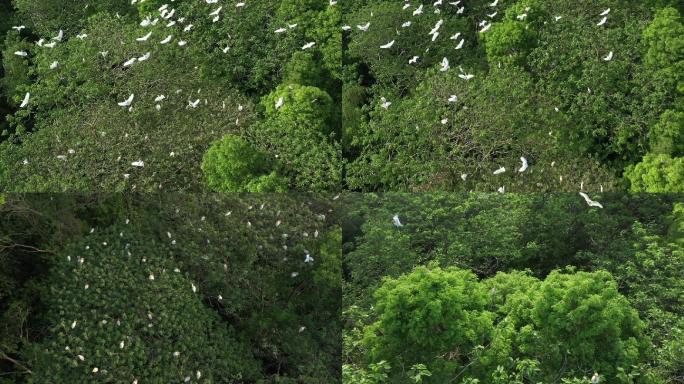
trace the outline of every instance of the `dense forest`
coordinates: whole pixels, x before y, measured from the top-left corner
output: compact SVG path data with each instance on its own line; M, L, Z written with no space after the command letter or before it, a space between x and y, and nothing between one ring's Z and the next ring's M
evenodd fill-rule
M334 223L335 203L330 197L295 195L193 195L171 194L122 197L118 195L84 196L38 195L5 195L0 213L0 383L175 383L190 382L241 383L340 383L341 231Z
M317 384L684 384L684 1L673 0L0 0L0 384L154 383Z
M345 384L414 383L484 383L511 384L534 383L590 383L595 374L600 383L684 383L684 200L681 196L604 194L603 209L586 205L576 194L394 194L362 195L346 201L341 223L343 230L343 375Z
M643 1L601 0L554 1L548 0L499 0L425 1L360 0L343 2L344 54L343 122L347 185L353 190L412 191L578 191L581 184L592 191L681 192L684 186L684 30L682 1L655 0Z
M172 191L210 189L215 191L252 192L331 190L340 187L342 166L339 138L341 123L341 50L340 9L325 0L248 1L242 5L216 1L108 0L1 0L0 5L0 29L2 57L2 85L0 153L0 184L6 190L26 192L47 191Z

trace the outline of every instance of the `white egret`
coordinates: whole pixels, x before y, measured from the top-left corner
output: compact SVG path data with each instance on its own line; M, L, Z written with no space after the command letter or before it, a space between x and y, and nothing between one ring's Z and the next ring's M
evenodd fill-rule
M493 173L494 175L498 175L506 172L506 168L504 167L500 167L500 168L494 171Z
M22 102L20 106L20 108L24 108L28 105L30 98L30 93L27 92L24 97Z
M398 215L396 214L395 214L392 219L394 227L403 227L403 225L400 220Z
M118 105L123 107L127 107L131 106L132 103L134 99L134 94L131 94L125 101L118 103Z
M586 193L582 192L579 192L579 193L584 199L589 206L594 207L603 208L603 206L597 201L595 201L589 198L589 197Z
M520 157L521 163L522 161L522 166L517 171L521 173L526 171L528 167L528 162L526 158L524 157Z

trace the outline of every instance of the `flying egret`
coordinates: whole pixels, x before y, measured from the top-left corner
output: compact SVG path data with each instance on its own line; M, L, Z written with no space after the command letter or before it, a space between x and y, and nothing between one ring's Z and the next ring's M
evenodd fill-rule
M471 74L459 74L458 77L467 81L468 80L472 79L475 76Z
M394 45L395 41L396 40L393 40L385 44L380 46L381 49L388 49L392 47Z
M305 256L305 258L304 262L307 263L312 263L314 260L309 254L308 252Z
M25 51L15 51L14 54L21 57L27 57L28 55L29 54Z
M423 4L420 4L418 8L412 12L413 16L415 16L419 15L423 13Z
M601 26L605 24L607 21L608 17L606 16L604 16L599 22L598 24L597 22L597 26Z
M147 41L152 35L152 32L149 32L148 34L142 37L136 39L136 41L141 42Z
M450 103L454 103L458 101L458 99L457 95L450 95L450 96L447 101Z
M132 103L134 98L134 94L131 94L125 101L118 103L118 105L123 107L127 107L131 106Z
M613 51L610 51L607 56L606 56L602 59L605 61L611 61L613 57Z
M455 48L456 50L460 50L463 46L465 41L465 39L461 39L461 40L457 46Z
M584 199L589 206L594 207L603 208L603 206L597 201L591 200L587 194L583 192L579 192L579 193Z
M395 214L392 219L395 227L403 227L403 225L400 221L399 216L396 214Z
M386 100L385 96L381 97L381 103L382 101L381 107L387 110L392 103Z
M30 93L27 92L24 97L22 102L20 106L20 108L24 108L28 105L30 97Z
M275 103L275 109L277 110L281 107L282 107L284 103L284 99L283 97L279 97L279 98Z
M446 57L444 57L441 62L440 65L440 71L443 72L447 71L450 68L449 61Z
M371 22L367 22L366 24L361 25L357 25L357 29L361 30L361 31L365 32L369 29L370 23Z
M306 50L313 47L316 43L314 42L309 42L307 43L300 49L305 50Z
M160 44L166 44L170 42L173 38L173 35L168 35L166 38L161 41L160 40Z
M522 161L522 165L519 169L518 172L522 173L523 172L527 170L528 166L528 162L526 158L524 157L520 157L521 163Z
M506 171L505 167L500 167L500 168L494 171L493 173L494 175L498 175L506 172Z
M414 56L410 59L409 60L409 64L413 64L418 62L419 56Z
M52 62L49 68L52 70L56 69L59 65L59 62L57 61L53 61L55 62Z
M131 163L132 166L137 167L144 167L144 161L140 160L136 161L135 161Z
M611 10L611 8L608 8L604 10L600 15L601 16L605 16L609 14Z

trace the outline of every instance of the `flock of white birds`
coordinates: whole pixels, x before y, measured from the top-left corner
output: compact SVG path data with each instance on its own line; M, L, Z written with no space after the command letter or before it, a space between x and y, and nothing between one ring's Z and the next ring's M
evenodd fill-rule
M486 33L492 26L492 20L498 13L499 0L495 0L487 5L493 11L486 14L486 18L478 23L478 33ZM442 14L442 6L449 6L456 7L456 15L463 15L466 11L466 6L462 4L462 0L452 1L445 4L443 0L436 0L432 5L434 14ZM404 0L403 5L399 5L405 12L410 13L412 18L419 17L426 12L425 5L421 3L416 6L412 5L410 0ZM444 19L439 19L426 37L431 43L437 41L440 35L440 30L444 23ZM462 32L458 32L448 37L448 40L456 41L455 50L459 50L463 48L466 41ZM355 26L359 33L366 33L372 28L373 13L370 13L371 20ZM600 20L595 26L606 25L611 9L607 8L599 14ZM449 58L444 57L439 64L439 72L448 72L451 68ZM476 76L471 73L466 73L460 65L458 77L466 81L472 80ZM400 28L395 28L397 36L401 35L401 29L411 28L413 24L412 20L401 21ZM520 173L525 172L529 167L528 159L520 156L521 166L516 170ZM392 104L386 97L380 96L380 106L387 111ZM398 42L394 39L379 47L380 50L390 50ZM420 59L420 55L414 55L408 61L409 65L417 64ZM453 94L447 99L447 103L456 103L460 100L457 95ZM493 171L494 176L507 172L503 166ZM589 206L602 208L601 204L587 199ZM611 61L614 55L612 50L602 60ZM526 19L529 14L523 13L515 17L521 21ZM443 126L449 122L448 118L442 118L440 122ZM341 28L346 31L351 31L353 27L346 25ZM469 174L463 172L461 179L465 182ZM553 21L558 22L563 16L554 16ZM497 189L501 193L505 192L505 185ZM555 108L555 112L559 112L559 108ZM524 12L531 11L529 7ZM588 199L585 193L580 193ZM564 178L560 176L560 183ZM429 46L424 52L429 51ZM602 193L603 187L599 186ZM579 190L583 190L583 184Z
M284 222L286 218L282 217L282 213L278 210L275 214L274 226L280 230L280 240L272 235L268 236L269 241L280 242L283 250L288 251L288 243L292 243L294 237L285 228ZM145 267L148 261L144 256L139 259L143 274L147 274L148 284L155 284L169 272L164 268L152 269ZM90 245L84 245L84 255L75 257L67 256L66 261L74 264L73 271L76 275L80 270L89 266L88 261L89 257L88 252L95 248ZM88 364L89 358L80 350L73 350L68 344L64 349L65 353L77 362ZM295 268L311 268L314 264L314 257L305 249L302 262L295 262ZM69 321L65 318L62 322L62 326L65 332L76 329L79 324L79 319ZM299 239L314 238L319 238L319 230L315 228L312 234L305 231L298 234ZM128 257L136 257L134 247L128 242L123 249ZM184 377L184 382L191 382L193 375L199 381L202 372L198 370ZM113 350L122 350L129 346L125 338L112 347ZM108 374L108 369L101 367L93 366L91 370L92 374ZM146 320L150 328L154 326L155 314L148 311ZM269 203L248 206L247 211L264 209ZM166 235L171 246L175 246L177 242L172 233L167 231ZM190 282L189 290L194 294L199 294L198 286L194 282ZM220 302L224 300L221 294L214 295L204 295L210 299ZM241 217L240 219L247 228L254 230L251 221ZM316 215L318 221L326 221L325 214L320 213ZM289 273L292 279L299 277L299 270ZM304 332L307 328L303 324L296 329L298 333ZM226 274L229 270L228 263L223 263L222 268ZM180 357L180 351L173 351L173 358ZM105 241L100 244L106 248L112 244ZM173 273L182 273L180 268L173 268ZM225 217L232 216L232 211L224 212ZM200 222L206 222L206 216L200 216ZM126 219L124 223L128 226L132 223L130 219ZM120 327L122 320L117 319L115 324ZM108 321L104 318L100 324L107 325ZM90 286L87 282L84 286L84 290L88 290ZM123 231L118 234L120 238L125 238ZM91 227L90 234L95 233L96 229ZM287 263L288 257L284 256L282 261ZM135 379L131 384L137 384L139 379ZM196 231L203 232L201 225ZM262 249L264 245L258 245L257 249ZM176 208L176 214L180 213L180 209ZM340 194L331 199L337 200Z
M157 14L146 16L140 23L140 27L145 28L162 25L171 32L157 36L151 31L135 39L134 45L136 44L142 48L143 53L132 56L121 64L124 68L140 64L149 60L153 55L150 44L157 44L162 46L171 47L175 44L180 48L188 46L190 42L182 37L192 31L195 26L189 18L180 15L176 8L167 3L158 8ZM219 22L224 14L232 7L227 5L219 5L225 0L198 0L198 4L206 3L207 9L206 16L214 23ZM42 38L35 43L36 49L52 49L67 38L63 30L59 30L54 37ZM169 95L161 94L155 97L153 104L157 112L162 109L164 101L169 99L171 94L179 95L183 92L181 88L174 91L169 91ZM118 106L126 108L132 113L136 100L136 94L132 93L123 100L118 102ZM292 23L278 28L271 32L280 35L298 27L298 23ZM188 98L185 109L197 109L203 101L199 98ZM31 94L27 91L19 108L28 108L30 103ZM131 162L132 169L145 167L145 161L141 159ZM249 6L248 2L242 1L234 4L232 8L236 11ZM28 58L31 52L21 50L13 53L19 57ZM317 45L315 41L305 43L300 49L304 50L310 49ZM52 70L57 70L61 67L59 61L54 61L48 66ZM89 38L85 32L75 36L81 40ZM276 110L283 106L284 101L281 97L276 104ZM228 45L221 48L222 52L227 54L232 47ZM11 27L19 32L27 27L24 25ZM99 54L106 58L109 52L103 49ZM131 0L131 5L144 2L146 0ZM58 155L58 159L66 161L67 155ZM329 0L330 7L336 5L337 1ZM237 105L238 112L242 112L244 107L241 105ZM126 179L130 178L130 173L126 173L122 175ZM29 164L29 159L23 159L23 165ZM240 117L235 120L236 125L240 125ZM226 109L226 105L224 101L221 108ZM208 100L204 99L204 104L208 104ZM69 153L75 153L70 148Z
M182 33L190 32L194 26L187 18L178 15L175 8L168 4L164 4L158 10L158 15L145 17L140 23L141 27L145 28L165 23L166 28L181 27ZM153 32L149 32L135 39L137 43L145 44L156 37L158 45L169 45L176 39L178 47L184 47L190 43L186 40L178 37L173 32L157 37ZM207 5L207 15L214 23L219 21L227 6L219 5L220 0L203 0ZM492 20L498 13L499 0L495 0L488 6L493 10L487 17L478 23L478 33L485 33L492 27ZM456 14L461 15L465 13L466 9L461 0L449 2L444 4L443 0L437 0L432 5L434 14L441 14L443 6L457 7ZM36 47L53 48L65 39L64 32L61 30L47 41L42 38L36 42ZM413 17L419 17L427 11L424 3L413 7L409 0L405 0L401 7ZM129 67L147 61L152 55L151 50L143 54L134 56L122 63L122 67ZM439 19L427 36L431 43L437 41L440 35L440 30L444 23L444 19ZM456 42L455 50L462 49L466 41L461 32L457 32L447 38ZM116 103L132 112L136 93L131 93L126 99ZM274 34L283 34L293 29L297 28L297 24L288 24L273 30ZM370 20L355 27L361 34L369 31L372 25L373 13ZM168 99L168 95L160 94L154 100L155 109L161 110L163 102ZM444 73L451 69L449 59L445 56L439 64L439 70ZM601 20L595 25L602 26L606 24L611 10L609 8L600 13ZM460 65L458 77L466 81L471 80L475 75L471 73L466 73ZM520 157L521 165L517 171L522 174L530 166L526 157ZM194 109L199 107L201 99L187 99L187 109ZM392 40L378 47L382 50L388 50L395 47L396 40ZM140 159L130 163L133 168L145 168L145 161ZM20 106L23 109L29 106L31 95L27 92ZM392 103L381 96L381 107L387 111ZM281 96L275 103L275 109L279 110L286 102ZM401 21L401 29L411 28L412 20ZM300 48L306 50L316 46L316 41L310 41ZM409 61L409 66L420 61L420 55L413 55ZM447 103L456 103L460 100L456 94L448 97ZM494 176L507 172L503 166L493 171ZM234 5L235 10L248 6L247 2L239 2ZM29 53L25 51L16 51L16 56L28 57ZM602 58L606 61L612 60L614 55L612 51ZM55 61L49 66L53 70L59 69L59 62ZM353 29L351 25L342 25L342 31L349 31ZM518 21L527 18L527 12L517 16ZM79 39L85 39L89 36L83 33L75 37ZM226 54L230 49L230 44L221 50ZM468 174L464 173L460 175L463 181L467 179ZM505 186L501 186L497 192L505 193ZM450 121L443 117L440 124L446 124ZM329 0L330 7L336 5L337 1ZM146 0L131 0L132 5ZM20 32L25 26L12 27ZM563 16L554 16L554 21L560 20ZM106 56L108 51L100 51L101 56ZM58 158L66 160L67 156L61 154ZM23 159L23 165L29 164L28 159ZM125 173L123 178L129 178L131 173ZM238 105L238 111L242 111L244 106ZM177 89L175 93L180 94L183 90ZM401 33L397 28L397 36ZM235 124L240 124L238 118ZM70 148L69 153L74 153Z

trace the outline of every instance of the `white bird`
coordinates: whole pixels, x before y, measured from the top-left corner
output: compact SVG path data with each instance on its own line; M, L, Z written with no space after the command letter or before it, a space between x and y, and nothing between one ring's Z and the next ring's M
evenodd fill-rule
M88 38L88 35L84 33L82 34L80 34L76 35L77 38L81 40L84 40L87 36Z
M385 97L381 97L381 103L382 101L381 107L387 110L388 108L392 103L388 101L387 100Z
M489 24L486 24L483 28L478 31L481 33L483 33L490 29L492 25L492 23L487 23Z
M307 328L304 326L300 326L299 331L299 333L301 333Z
M599 374L596 372L595 372L592 377L591 380L592 384L598 384L600 380Z
M151 52L147 52L147 53L140 57L138 59L139 62L146 61L151 56Z
M524 157L520 157L521 163L522 161L522 166L517 170L521 173L527 170L528 166L528 162L526 158Z
M466 39L462 39L459 43L455 48L457 50L461 49L463 47L465 40Z
M417 62L419 58L419 56L414 56L410 59L409 60L408 64L413 64Z
M503 186L497 189L499 190L496 190L500 193L505 193L505 186Z
M399 216L396 214L395 214L392 219L393 221L393 225L396 227L402 227L403 225L400 221Z
M71 325L71 329L74 329L76 327L77 323L77 321L73 321Z
M132 166L137 167L144 167L144 161L140 160L136 161L135 161L131 163Z
M58 35L52 38L52 40L59 41L61 41L63 38L64 34L63 30L59 30Z
M458 40L459 36L460 38L461 32L459 32L449 37L450 40Z
M415 16L419 15L423 13L423 4L420 4L418 8L417 9L413 11L413 16Z
M605 24L607 21L608 17L606 16L604 16L599 22L598 24L597 22L597 26L601 26Z
M25 25L21 25L19 26L14 26L11 28L19 32L27 27Z
M454 103L458 101L458 99L457 95L450 95L450 96L447 101L451 103Z
M292 278L294 278L298 276L300 274L297 272L292 272L291 275Z
M447 71L450 67L449 64L449 60L445 57L444 57L441 62L440 65L440 71L443 72Z
M197 99L194 101L189 100L188 103L188 107L191 108L196 109L200 102L200 99Z
M137 60L138 59L134 57L134 58L129 59L128 61L124 62L123 67L128 67L134 64Z
M610 51L607 56L606 56L602 59L605 61L611 61L613 57L613 51Z
M122 340L119 345L120 349L123 349L125 344L124 345L124 341Z
M82 361L83 361L85 360L83 355L77 355L77 358Z
M463 181L466 181L467 177L467 174L463 173L464 174L460 174L462 175L460 176Z
M380 46L381 49L388 49L392 47L394 45L395 41L396 40L393 40L385 44Z
M147 41L151 36L152 34L152 32L149 32L148 34L142 37L136 39L136 41L141 42Z
M283 33L287 31L289 29L285 28L278 28L280 29L276 29L274 32L277 34Z
M365 32L369 29L370 23L371 22L367 22L366 24L361 25L357 25L357 29L361 30L361 31Z
M402 28L407 28L411 26L412 22L411 21L407 21L402 24Z
M30 97L30 93L27 92L24 97L22 103L21 102L20 108L23 108L27 106L29 102Z
M493 2L488 5L491 7L496 7L498 3L499 0L494 0Z
M583 192L579 192L579 193L584 199L589 206L594 207L603 208L603 206L597 201L591 200L587 194Z
M221 5L220 7L208 14L211 16L217 16L221 11L223 7Z
M304 262L307 263L311 263L315 260L307 253L305 256L305 258Z
M459 74L458 76L463 79L465 80L469 80L473 78L475 76L471 74Z
M156 102L160 102L164 100L165 99L166 99L165 95L160 95L156 97L154 101Z
M52 62L49 68L52 70L56 69L58 67L59 63L58 61L53 61L55 62Z
M302 50L306 50L312 47L317 43L314 42L308 42L310 43L306 43L302 48Z
M191 288L193 293L196 293L197 289L197 288L192 282L191 284Z
M29 54L25 51L15 51L14 54L21 57L27 57L28 55Z
M276 110L283 106L284 102L284 98L282 97L280 97L275 103L275 108Z
M494 171L493 173L494 175L498 175L503 173L507 171L506 170L505 167L500 167L500 168Z
M161 41L160 40L160 44L166 44L170 42L173 38L173 35L168 35L166 38Z
M131 94L125 101L118 103L118 105L123 107L127 107L131 106L132 102L134 99L134 94Z
M607 9L603 11L600 15L601 16L605 16L609 14L611 10L611 8L607 8Z

